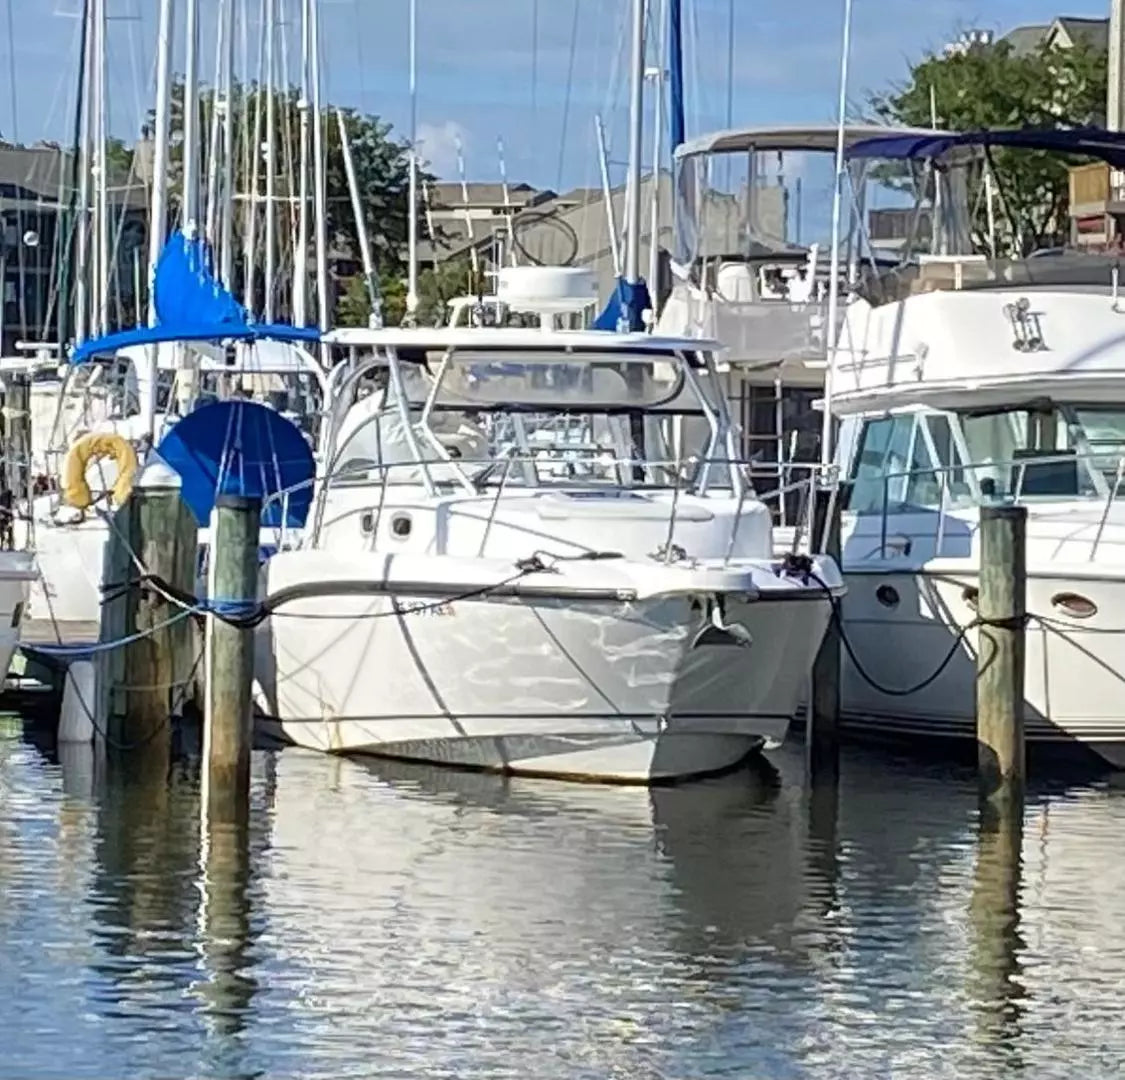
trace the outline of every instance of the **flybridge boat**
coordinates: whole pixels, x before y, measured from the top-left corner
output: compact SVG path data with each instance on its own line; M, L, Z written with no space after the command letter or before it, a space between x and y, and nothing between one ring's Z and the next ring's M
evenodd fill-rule
M720 371L729 407L739 422L744 455L753 462L755 480L791 490L775 504L777 539L788 548L801 517L799 480L821 461L822 415L812 407L823 392L829 331L832 262L830 244L809 241L809 235L827 240L828 216L817 212L829 205L839 133L836 125L752 126L706 134L679 145L675 152L675 236L671 292L661 310L655 331L670 336L695 335L720 341L724 347ZM848 124L842 133L845 148L875 136L933 134L927 130ZM845 283L857 260L856 229L846 228L837 274ZM848 173L857 216L863 209L868 182L859 166Z
M1020 258L995 255L1014 238L994 233L983 254L969 242L966 167L979 167L982 147L1049 150L1100 157L1115 168L1125 167L1125 135L1087 131L997 131L912 139L877 139L851 147L854 155L906 164L919 160L940 185L936 211L927 208L899 269L870 276L848 309L830 385L831 408L840 420L840 466L854 484L844 517L845 631L865 674L846 661L842 699L849 727L870 733L971 738L973 733L976 631L935 679L928 681L975 615L980 555L979 506L986 501L1018 502L1028 507L1026 725L1028 739L1060 746L1084 744L1118 767L1125 764L1125 305L1120 297L1117 255L1052 250Z
M542 314L540 328L478 327L337 330L326 338L352 355L337 371L320 451L325 467L299 550L278 552L265 564L268 619L258 630L258 705L268 727L306 747L535 774L644 783L722 770L783 736L806 688L811 665L830 616L830 591L842 590L834 563L816 556L808 564L773 558L770 511L748 484L724 400L714 393L714 341L555 328L555 316L587 305L594 283L585 270L501 270L499 295ZM674 431L686 416L704 419L708 435L694 453L674 452Z

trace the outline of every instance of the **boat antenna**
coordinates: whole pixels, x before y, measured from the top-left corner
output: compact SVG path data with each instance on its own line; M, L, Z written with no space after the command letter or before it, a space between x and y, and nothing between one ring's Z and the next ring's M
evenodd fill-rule
M821 455L822 477L826 482L833 459L831 402L838 345L840 242L843 191L845 174L845 133L850 42L853 0L844 0L844 18L839 86L838 117L835 159L835 178L832 209L829 296L828 300L827 361L821 435Z

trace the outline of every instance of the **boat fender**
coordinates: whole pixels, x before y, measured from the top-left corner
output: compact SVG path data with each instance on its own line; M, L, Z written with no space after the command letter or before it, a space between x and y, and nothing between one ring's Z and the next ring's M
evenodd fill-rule
M86 510L93 504L94 498L86 478L87 469L92 462L108 458L116 462L118 473L112 494L114 504L119 507L123 505L131 492L138 465L137 455L132 445L120 434L95 432L84 435L71 446L64 463L63 501L68 505L80 510Z

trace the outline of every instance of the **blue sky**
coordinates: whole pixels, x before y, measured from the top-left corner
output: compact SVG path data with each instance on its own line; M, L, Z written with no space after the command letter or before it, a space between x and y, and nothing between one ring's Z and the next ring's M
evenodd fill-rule
M624 158L627 91L625 81L627 0L419 0L418 117L423 150L440 174L456 178L454 144L461 138L469 179L499 179L498 135L503 138L509 180L564 187L599 183L592 120L597 111L605 115L615 162ZM688 135L726 125L729 87L735 124L833 120L835 113L843 0L734 0L735 70L730 80L727 67L730 0L684 0ZM854 100L905 75L909 60L940 46L963 27L1000 30L1058 15L1105 16L1109 0L1081 0L1061 11L1048 0L854 0L851 95ZM0 0L0 129L5 137L69 139L80 0ZM405 134L409 115L407 84L407 0L320 0L327 100L381 114ZM156 0L108 0L111 124L114 133L131 139L151 98ZM212 70L218 0L199 0L204 19L202 71ZM235 0L250 9L249 53L256 57L260 0ZM282 11L297 12L298 0L278 0ZM3 20L10 10L13 14L10 40ZM176 48L182 66L182 30Z

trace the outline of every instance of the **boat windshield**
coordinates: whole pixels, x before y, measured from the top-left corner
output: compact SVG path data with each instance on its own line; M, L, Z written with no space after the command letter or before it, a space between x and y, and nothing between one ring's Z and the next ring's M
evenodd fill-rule
M860 512L878 512L886 506L936 507L940 505L971 505L982 499L1011 498L1022 500L1106 497L1115 487L1125 462L1125 404L1042 401L998 409L902 414L867 421L863 427L852 472L854 486L850 507Z
M714 408L706 375L688 376L684 358L650 352L561 353L556 349L548 356L485 353L478 350L446 353L435 363L398 365L386 388L354 403L341 422L332 472L337 483L364 484L384 476L387 483L417 483L427 475L434 483L546 483L579 479L592 482L656 484L676 483L673 464L692 455L722 457L712 424L692 424L696 445L684 445L683 417L704 418ZM709 479L713 486L725 482L720 468ZM681 481L699 464L684 465Z

